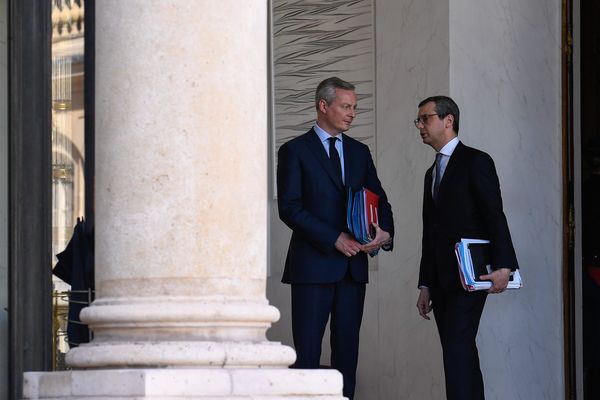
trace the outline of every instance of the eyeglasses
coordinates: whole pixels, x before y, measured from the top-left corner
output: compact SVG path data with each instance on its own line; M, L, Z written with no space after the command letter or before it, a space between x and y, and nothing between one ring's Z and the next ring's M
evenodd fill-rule
M435 116L439 114L436 113L431 113L433 114L425 114L418 117L413 121L415 125L416 126L417 126L421 123L425 125L427 122L429 117Z

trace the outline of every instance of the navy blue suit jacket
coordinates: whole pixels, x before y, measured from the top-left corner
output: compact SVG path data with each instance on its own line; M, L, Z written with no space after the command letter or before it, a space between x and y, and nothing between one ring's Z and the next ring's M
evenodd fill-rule
M516 269L518 265L506 218L503 209L499 181L492 158L488 154L465 145L459 142L450 158L439 187L437 203L432 200L432 166L426 171L423 201L423 224L422 255L420 267L419 286L449 290L462 290L454 248L461 238L476 238L490 240L492 255L492 265L493 269L504 268Z
M379 220L381 229L393 236L394 231L391 207L379 180L368 147L346 135L343 135L345 186L337 175L329 158L316 132L312 129L308 132L287 142L279 149L277 170L278 204L280 218L293 231L287 255L282 282L295 284L308 283L332 283L342 280L349 268L354 281L364 283L368 282L368 266L367 255L361 252L353 257L346 257L335 249L334 244L342 231L348 232L346 224L346 203L348 188L355 190L365 187L379 195Z

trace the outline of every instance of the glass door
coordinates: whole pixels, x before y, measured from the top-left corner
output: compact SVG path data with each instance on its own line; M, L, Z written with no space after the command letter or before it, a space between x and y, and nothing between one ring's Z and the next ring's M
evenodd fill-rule
M73 244L65 252L79 222L85 218L85 142L85 17L85 0L52 0L52 131L52 253L53 267L57 261L57 255L64 251L61 260L62 266L55 269L53 277L53 314L54 354L53 367L58 370L67 368L64 362L64 357L69 348L84 340L71 328L78 325L77 316L79 307L73 307L80 302L85 303L91 301L91 294L80 293L83 289L72 281L78 275L74 269L81 268L78 239L74 239Z

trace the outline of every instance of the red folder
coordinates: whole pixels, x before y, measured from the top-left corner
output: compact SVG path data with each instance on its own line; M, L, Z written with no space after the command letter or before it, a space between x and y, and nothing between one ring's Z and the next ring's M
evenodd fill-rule
M364 195L364 209L365 225L364 225L369 233L369 239L374 239L375 235L375 228L371 225L374 223L378 225L379 224L378 217L378 209L379 195L376 194L368 189L364 188L363 197Z

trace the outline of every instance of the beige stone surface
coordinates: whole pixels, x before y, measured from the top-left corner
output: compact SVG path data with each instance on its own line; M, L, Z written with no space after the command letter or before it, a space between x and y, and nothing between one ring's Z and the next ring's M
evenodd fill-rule
M102 298L139 295L223 295L222 286L241 297L264 297L264 278L266 265L267 125L266 2L233 0L184 2L172 0L147 1L124 1L106 0L97 10L96 23L99 28L96 45L97 75L96 195L97 209L97 291Z
M293 349L287 346L283 346L278 342L239 342L229 341L225 342L203 341L141 341L133 343L125 342L103 342L99 343L94 341L68 353L67 360L69 365L79 368L110 367L119 368L127 368L131 366L142 365L160 367L204 367L249 368L255 367L268 368L282 368L294 363L296 355Z
M139 340L173 340L178 338L184 340L232 340L261 341L265 340L265 330L280 317L277 309L267 304L266 300L252 302L233 299L203 299L193 298L124 298L117 302L100 299L95 302L93 307L85 309L81 314L82 321L93 324L97 341L138 339Z
M283 369L272 370L254 369L132 369L124 370L71 371L50 373L26 373L27 390L24 399L64 398L77 399L149 398L214 399L254 399L277 400L281 399L294 400L304 399L319 400L342 400L342 379L340 374L333 370L305 370Z
M278 311L265 300L267 217L267 72L266 53L267 3L247 0L242 8L237 0L184 2L165 0L151 2L106 0L97 10L96 23L99 29L96 39L96 129L96 302L81 313L81 318L94 330L94 343L72 350L67 359L75 367L98 367L136 365L205 365L286 366L294 361L293 351L281 345L269 345L260 351L251 349L249 342L264 346L266 330L280 317Z

